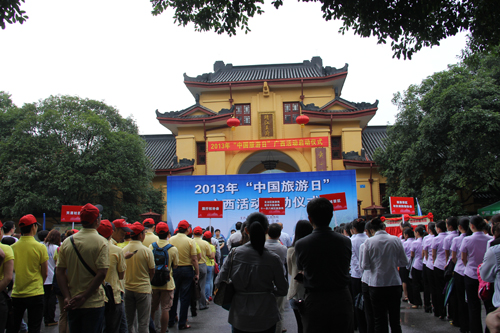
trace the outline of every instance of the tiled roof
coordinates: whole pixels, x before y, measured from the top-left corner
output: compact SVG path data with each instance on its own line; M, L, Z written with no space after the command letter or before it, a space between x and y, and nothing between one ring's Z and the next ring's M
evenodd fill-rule
M232 113L234 106L230 109L222 109L217 113L212 110L205 107L200 104L196 104L185 109L178 111L174 111L166 112L162 113L156 110L157 117L168 118L183 118L187 119L206 118L229 113ZM206 110L209 114L195 115L185 115L189 113L189 112L197 107Z
M387 138L387 126L367 126L362 133L362 144L365 151L366 156L368 160L373 160L373 155L376 149L376 148L380 147L385 150L385 145L383 140Z
M145 152L147 157L148 156L151 162L151 166L153 170L161 170L168 169L172 168L174 156L176 156L176 140L174 135L170 134L165 134L163 135L145 135L141 136L146 140L146 147Z
M319 57L314 57L310 60L306 60L301 63L283 64L258 65L240 66L234 66L231 64L225 64L221 61L217 61L214 65L214 72L201 75L194 77L190 77L184 74L185 81L192 82L215 83L230 82L253 81L258 81L284 79L317 78L325 77L340 73L347 72L348 64L343 67L338 69L330 66L322 67L322 59Z
M377 99L375 103L360 102L360 103L351 102L339 97L337 97L330 101L323 106L319 107L312 103L305 105L301 102L301 106L302 110L313 111L319 111L328 113L345 112L353 112L365 110L370 109L377 108L379 102ZM326 109L336 101L346 104L352 108L330 110Z

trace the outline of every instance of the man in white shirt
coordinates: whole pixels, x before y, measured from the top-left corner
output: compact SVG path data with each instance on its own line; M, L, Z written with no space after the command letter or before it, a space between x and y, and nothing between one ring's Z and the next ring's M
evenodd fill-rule
M227 245L229 252L233 246L234 247L239 246L242 238L241 230L242 222L237 222L235 226L236 228L236 232L230 236L227 242Z
M360 247L369 237L364 233L365 227L365 221L357 219L351 223L351 234L352 232L351 241L352 251L350 268L351 282L351 289L353 300L355 300L358 294L362 294L362 287L361 278L363 273L359 266L359 261ZM367 326L364 311L359 309L355 305L355 309L354 313L359 333L367 333Z
M283 224L280 222L276 223L281 226L281 234L279 239L282 244L287 248L288 248L292 246L292 242L291 237L287 233L283 231Z

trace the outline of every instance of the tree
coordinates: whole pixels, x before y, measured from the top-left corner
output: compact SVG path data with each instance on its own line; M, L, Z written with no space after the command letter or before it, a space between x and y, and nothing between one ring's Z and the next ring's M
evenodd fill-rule
M305 2L320 2L322 6L323 18L327 21L334 19L343 21L343 25L339 31L342 34L351 29L361 37L375 36L380 44L392 40L391 45L395 57L411 58L413 54L423 47L431 47L440 44L440 41L461 31L469 30L476 47L481 50L500 43L500 10L495 0L439 0L435 1L403 0L390 1L382 0L298 0ZM174 21L184 26L193 22L197 31L213 30L219 34L227 33L231 36L240 28L246 32L250 31L248 24L248 18L265 13L261 6L265 0L241 0L237 1L217 0L198 1L194 0L150 0L153 7L152 15L159 15L168 8L174 8ZM283 5L283 0L270 1L277 9Z
M3 30L6 27L5 22L10 24L18 22L22 24L28 17L24 11L20 9L21 2L24 3L24 0L0 0L0 26Z
M140 214L152 209L159 213L163 213L165 204L162 193L152 187L151 182L154 175L144 151L145 142L139 135L135 123L130 119L123 119L116 109L98 101L68 96L51 96L47 99L18 108L9 101L5 93L0 93L0 166L0 214L4 216L17 217L30 213L35 214L48 213L53 216L60 216L61 205L82 205L88 202L103 204L105 218L117 218L124 215L132 219L138 219Z
M429 76L419 85L412 85L402 94L396 93L392 102L398 106L399 112L395 124L388 129L388 136L385 150L376 150L375 160L381 167L381 174L387 178L389 196L405 196L418 197L424 211L432 211L437 218L464 213L465 207L476 193L489 192L500 196L500 146L497 141L500 136L500 58L496 52L486 53L466 53L470 55L458 64L449 66L448 70Z

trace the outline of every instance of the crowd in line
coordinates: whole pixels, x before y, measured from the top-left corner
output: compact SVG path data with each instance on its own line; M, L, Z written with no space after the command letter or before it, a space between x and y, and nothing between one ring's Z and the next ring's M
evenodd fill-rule
M160 315L159 332L164 333L176 325L179 330L189 329L188 313L195 317L198 311L207 310L221 281L231 281L235 291L227 317L233 333L251 332L280 333L288 331L283 322L285 306L289 304L296 318L298 333L335 332L401 332L400 315L401 300L408 302L413 309L421 309L443 320L448 320L462 332L482 332L481 300L486 308L488 326L493 330L500 325L500 288L500 223L500 215L494 216L489 224L478 216L449 219L414 228L408 223L401 223L401 237L389 235L382 220L378 217L368 221L359 219L331 230L329 225L333 215L333 205L325 198L315 198L307 204L308 220L297 221L293 238L282 231L283 227L280 223L269 224L267 217L260 213L250 214L245 221L236 223L235 230L227 240L214 228L193 227L185 220L179 222L172 236L167 223L150 219L129 224L122 218L112 222L102 219L98 208L90 204L85 205L80 212L82 230L68 230L63 236L56 230L39 232L36 218L32 215L23 216L19 222L21 238L14 237L14 222L1 223L0 268L0 333L39 332L43 321L46 326L59 325L59 333L100 332L155 332L155 316ZM57 322L55 318L56 298L59 304L60 314ZM27 311L27 326L22 319ZM490 296L488 289L496 292Z

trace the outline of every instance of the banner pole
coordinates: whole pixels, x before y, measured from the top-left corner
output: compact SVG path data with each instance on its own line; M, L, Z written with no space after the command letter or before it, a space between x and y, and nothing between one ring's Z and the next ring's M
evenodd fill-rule
M74 222L72 222L72 229L74 229Z
M209 221L209 228L210 230L208 231L211 231L211 226L212 228L211 223L211 219L213 218L210 218Z
M336 215L335 209L333 212L334 214L335 221L335 225L338 226Z
M46 222L45 213L43 213L43 230L45 230L46 226Z

